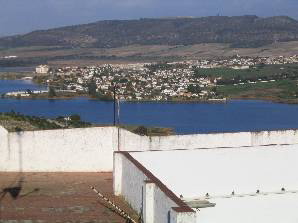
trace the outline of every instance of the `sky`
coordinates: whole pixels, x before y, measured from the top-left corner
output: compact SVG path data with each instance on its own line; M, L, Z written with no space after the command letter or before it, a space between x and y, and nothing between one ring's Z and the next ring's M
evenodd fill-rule
M120 19L127 19L150 18L176 16L194 16L198 17L205 16L222 15L226 16L245 15L257 15L263 17L282 15L286 15L298 19L298 0L0 0L0 36L5 36L26 33L34 30L45 29L70 25L88 23L101 20Z

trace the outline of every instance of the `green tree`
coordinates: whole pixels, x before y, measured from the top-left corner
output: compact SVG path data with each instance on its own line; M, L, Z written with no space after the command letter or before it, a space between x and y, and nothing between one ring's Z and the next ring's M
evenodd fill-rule
M148 135L148 129L144 126L140 126L133 131L133 132L140 135L145 136L143 135Z
M81 121L81 119L80 115L76 114L74 114L70 116L70 119L73 121Z
M219 95L217 89L217 87L212 87L211 90L212 93L213 91L215 95L218 96Z
M49 87L48 97L49 96L51 98L57 96L55 89L53 87Z
M94 80L90 81L92 82L89 82L87 86L88 90L88 94L93 97L96 97L97 95L97 86Z
M201 89L199 85L195 85L191 84L192 85L189 85L187 89L189 91L187 92L194 93L200 93L201 91Z

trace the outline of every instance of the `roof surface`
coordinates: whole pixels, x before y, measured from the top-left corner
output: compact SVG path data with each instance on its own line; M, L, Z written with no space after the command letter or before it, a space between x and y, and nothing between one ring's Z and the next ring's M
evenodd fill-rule
M178 196L183 195L183 199L190 201L197 199L206 199L212 203L216 203L215 207L202 208L198 212L197 222L202 223L240 223L262 223L266 222L275 223L294 223L298 222L298 175L295 173L298 168L298 145L274 145L268 146L216 149L187 150L167 151L141 152L129 153L150 171Z
M298 206L298 194L287 193L285 194L276 194L262 195L242 197L226 198L218 199L210 199L210 202L216 203L216 207L200 209L197 213L197 222L200 223L267 223L298 223L298 212L297 214Z

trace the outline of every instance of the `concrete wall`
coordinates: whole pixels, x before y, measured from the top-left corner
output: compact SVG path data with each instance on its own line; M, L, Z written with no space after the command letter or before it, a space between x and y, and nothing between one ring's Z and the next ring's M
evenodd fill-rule
M114 189L114 194L119 196L120 195L124 197L126 201L128 201L131 206L135 210L140 214L142 213L144 202L143 195L144 197L144 183L147 178L145 174L140 171L127 159L121 154L115 153L114 157L114 169L113 173L114 175L113 179Z
M178 212L174 210L179 206L169 195L164 192L167 188L162 190L158 181L152 177L142 169L142 165L137 165L121 153L114 153L114 166L113 177L114 191L115 195L121 195L132 207L135 210L143 217L144 223L168 222L175 223L192 223L196 222L196 213L191 211L191 209Z
M106 127L104 128L95 128L73 129L58 130L38 131L30 131L15 133L9 133L7 134L0 128L1 145L0 150L0 171L15 171L38 172L85 172L108 171L112 171L113 149L117 147L117 138L115 139L117 129L112 127Z
M233 147L252 146L274 144L298 144L298 130L262 132L223 133L215 134L182 135L172 136L155 137L139 136L123 129L119 130L114 127L106 127L75 129L36 131L29 131L17 133L8 133L5 129L0 126L0 171L18 171L22 170L27 172L32 171L67 171L71 172L78 171L82 172L87 171L112 171L113 167L113 152L118 150L118 148L122 151L137 151L162 150L211 148L222 147ZM118 135L120 139L118 143Z
M225 133L202 134L184 135L165 136L157 137L139 136L125 130L120 130L120 150L125 151L134 151L163 150L186 149L211 148L226 147L233 147L256 146L260 145L281 144L298 144L298 130L271 131L253 132Z
M171 220L170 222L181 223L193 223L200 222L200 215L195 213L183 212L176 212L175 210L171 210L170 214Z
M8 143L8 133L6 129L1 126L0 127L0 148L6 148Z

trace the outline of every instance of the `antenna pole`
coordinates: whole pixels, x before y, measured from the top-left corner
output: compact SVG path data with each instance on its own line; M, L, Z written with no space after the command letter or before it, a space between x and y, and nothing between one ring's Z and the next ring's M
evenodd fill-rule
M116 126L116 86L114 83L113 89L114 101L113 105L114 107L114 114L113 125Z

